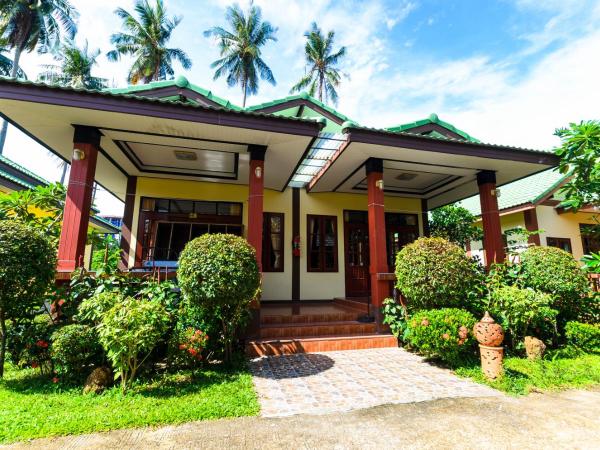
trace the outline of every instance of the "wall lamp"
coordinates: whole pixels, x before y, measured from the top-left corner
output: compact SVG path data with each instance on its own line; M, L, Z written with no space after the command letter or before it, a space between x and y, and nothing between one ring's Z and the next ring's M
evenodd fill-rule
M382 191L384 190L384 183L383 179L379 179L381 180L377 180L375 184L378 189Z
M84 151L79 149L74 149L72 159L75 161L80 161L84 160L86 156Z
M258 166L255 169L255 175L258 179L262 178L262 167Z

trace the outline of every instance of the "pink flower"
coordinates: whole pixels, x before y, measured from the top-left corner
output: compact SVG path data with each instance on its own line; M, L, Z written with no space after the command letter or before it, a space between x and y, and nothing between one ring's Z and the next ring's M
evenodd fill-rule
M52 377L52 382L56 384L57 383L59 382L59 378L55 377L53 379Z
M184 344L180 344L179 347L180 350L184 350L186 349L186 345Z
M429 325L429 321L427 319L423 319L421 323L422 326L427 326Z
M448 333L444 333L442 337L446 340L448 340L450 337Z

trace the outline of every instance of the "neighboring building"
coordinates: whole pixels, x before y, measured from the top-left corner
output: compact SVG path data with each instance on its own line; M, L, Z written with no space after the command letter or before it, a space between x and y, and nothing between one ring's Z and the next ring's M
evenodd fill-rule
M498 204L500 215L501 227L505 237L505 244L510 251L519 252L531 245L538 245L559 247L572 254L577 261L585 254L600 251L600 241L586 234L586 227L596 223L594 217L599 216L600 211L588 207L577 212L573 212L560 207L561 200L560 189L566 182L567 178L554 169L551 169L503 186L499 189ZM477 223L481 224L481 210L478 196L473 196L458 203L480 219ZM470 249L472 254L481 256L483 251L482 242L471 242ZM522 234L511 234L511 232L519 229L541 232L527 237Z
M48 181L19 165L5 156L0 155L0 193L9 193L29 189L33 189L38 186L49 185ZM115 226L109 221L97 215L98 210L92 209L93 214L90 218L90 227L99 233L118 235L120 232L120 226ZM87 246L85 256L86 266L89 266L91 250L91 246Z
M67 204L65 225L72 232L59 245L59 271L68 272L75 268L88 215L71 212L86 211L94 179L125 202L122 234L123 264L131 269L175 266L180 252L188 240L205 233L224 232L242 235L255 247L262 272L263 309L269 301L282 301L296 311L308 301L342 299L355 309L364 307L360 301L370 299L377 324L331 323L331 315L323 314L326 323L291 325L282 329L265 326L259 330L262 337L294 338L328 334L358 334L384 330L380 323L379 308L390 292L390 275L397 250L427 232L427 211L480 193L486 219L484 223L486 263L505 259L494 189L555 166L559 159L552 153L482 143L433 115L420 122L383 129L362 127L344 115L305 94L242 109L179 77L175 80L100 92L55 87L0 78L0 113L10 121L52 151L72 161L69 189L75 202ZM365 346L395 345L388 335L385 341L362 341Z

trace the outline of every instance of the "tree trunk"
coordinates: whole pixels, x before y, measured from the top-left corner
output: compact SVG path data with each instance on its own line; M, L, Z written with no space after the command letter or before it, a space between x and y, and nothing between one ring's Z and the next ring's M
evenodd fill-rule
M60 184L64 185L65 180L66 176L67 169L68 167L68 163L65 161L63 161L62 166L62 171L60 180Z
M17 76L22 49L20 46L17 46L15 50L15 56L13 62L13 66L11 72L11 78L16 78ZM8 126L8 122L5 120L3 120L2 127L0 131L0 156L3 152L7 133Z
M319 75L319 101L322 102L323 100L323 86L324 80L323 75L321 72Z
M244 79L242 84L243 94L243 108L245 108L247 95L247 81L248 80Z
M4 373L4 366L6 351L6 343L7 339L6 332L7 334L4 312L1 308L0 310L0 378L2 378Z

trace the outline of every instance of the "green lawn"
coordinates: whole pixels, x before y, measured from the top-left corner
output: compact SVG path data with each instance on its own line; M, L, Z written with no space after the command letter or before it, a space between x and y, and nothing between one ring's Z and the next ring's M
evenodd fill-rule
M478 382L483 383L502 391L515 395L526 394L533 391L552 390L587 387L600 384L600 355L581 355L576 357L566 358L549 358L539 361L531 361L524 358L509 357L504 360L505 374L500 380L490 381L483 376L479 365L474 365L458 368L454 371L459 375L471 378Z
M113 388L98 396L81 394L81 387L66 387L41 377L32 370L16 370L8 366L4 380L0 381L0 443L59 435L76 434L130 427L179 423L196 420L255 415L259 412L259 408L251 377L243 363L237 369L200 371L194 376L190 373L158 375L153 381L139 384L123 396L118 388Z

